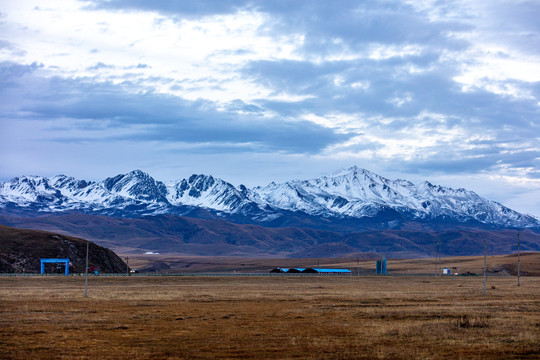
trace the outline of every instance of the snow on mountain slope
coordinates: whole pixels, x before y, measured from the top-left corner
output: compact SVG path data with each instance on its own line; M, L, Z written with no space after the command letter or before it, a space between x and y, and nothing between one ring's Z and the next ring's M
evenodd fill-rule
M45 178L37 176L20 176L22 177L17 177L8 182L0 184L0 204L4 204L10 202L16 203L19 206L24 207L28 207L35 203L44 202L53 202L62 196L56 189L50 186L48 180Z
M50 178L35 176L22 176L0 184L0 208L39 212L62 212L66 211L134 216L178 213L182 206L204 208L219 214L241 215L256 221L269 221L293 212L323 218L353 218L374 217L388 209L414 220L427 220L439 218L446 218L461 222L474 220L487 224L509 227L540 227L540 222L534 217L520 214L498 203L484 199L473 192L462 189L451 189L424 182L416 185L406 180L389 180L357 166L314 179L289 181L281 184L271 183L267 186L248 189L243 186L237 187L220 179L204 175L193 175L189 178L165 184L138 170L108 178L100 182L91 182L61 175Z
M444 216L463 221L473 219L484 223L508 226L526 226L530 223L539 223L536 219L515 212L495 202L484 199L473 192L462 189L457 190L433 185L426 181L418 185L405 180L390 180L356 166L351 168L332 173L326 176L309 180L297 180L279 184L272 183L264 188L258 187L252 190L256 195L255 199L261 203L292 211L302 211L311 215L324 216L349 216L354 217L373 216L383 208L390 208L401 213L410 214L419 219L426 219Z
M170 183L167 187L167 199L171 205L188 205L207 208L232 213L237 213L257 205L249 200L246 195L248 191L242 184L239 189L229 183L211 176L201 175L192 175L188 180L184 179Z
M289 182L277 185L273 183L264 188L256 188L255 190L263 201L272 205L291 210L301 210L311 214L328 213L336 215L359 216L366 216L363 212L366 208L381 205L396 208L407 208L423 212L426 208L421 205L425 198L419 194L415 185L409 182L401 180L392 181L358 167L348 169L315 179Z
M310 180L292 181L281 184L272 183L266 187L254 189L262 201L277 207L294 211L303 211L315 215L320 215L328 213L353 216L362 214L358 213L363 206L376 204L385 205L394 204L415 205L411 198L404 196L391 187L390 181L366 170L354 167L346 170Z
M158 191L165 191L165 186L161 183L157 183L148 175L139 171L135 171L125 175L120 175L114 178L109 178L99 183L76 179L62 175L55 176L50 179L38 176L26 176L15 178L8 182L0 184L0 205L9 203L22 207L30 207L40 212L89 211L101 211L105 213L112 208L121 209L131 206L158 202L164 200L164 195L160 195Z
M120 196L124 198L130 198L146 202L155 203L162 203L166 202L166 194L167 190L165 185L161 182L155 180L149 175L139 170L135 170L127 174L122 175L118 175L112 178L108 178L101 182L100 186L107 190L112 194Z

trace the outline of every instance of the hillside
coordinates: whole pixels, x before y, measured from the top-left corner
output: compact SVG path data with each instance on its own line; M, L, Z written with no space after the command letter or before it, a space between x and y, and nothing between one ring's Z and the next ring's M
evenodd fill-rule
M221 220L209 219L200 219L168 215L148 216L134 219L118 218L90 215L71 214L27 218L0 216L0 224L23 228L40 229L88 239L122 254L140 254L147 251L154 251L163 254L178 254L198 256L298 257L336 257L370 253L397 258L418 258L434 256L438 240L438 253L443 256L472 255L482 255L484 240L486 241L488 254L508 254L517 251L517 232L513 230L486 230L479 228L450 229L438 231L422 228L416 229L412 226L407 230L392 230L344 233L293 227L269 228L255 225L237 224ZM521 232L521 251L540 251L540 235L528 230Z
M70 258L72 265L70 271L78 273L84 273L86 257L86 247L87 241L82 239L39 230L21 229L0 225L0 273L40 273L40 258ZM109 273L127 272L127 265L112 251L90 241L89 246L89 266L95 266L100 272Z

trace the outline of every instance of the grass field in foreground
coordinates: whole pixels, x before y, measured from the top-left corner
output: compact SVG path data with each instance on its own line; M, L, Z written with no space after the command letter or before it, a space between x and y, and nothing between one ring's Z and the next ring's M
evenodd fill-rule
M416 359L420 358L443 359L539 359L540 352L540 277L524 277L519 288L514 277L500 277L488 278L486 297L482 295L483 277L314 277L160 277L90 278L88 284L88 298L84 298L84 277L0 278L0 359L163 359L253 358L258 359Z

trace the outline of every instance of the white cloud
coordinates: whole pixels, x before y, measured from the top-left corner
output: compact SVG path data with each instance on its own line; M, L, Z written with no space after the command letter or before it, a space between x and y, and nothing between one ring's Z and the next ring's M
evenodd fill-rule
M39 62L44 64L50 76L77 77L88 77L98 81L111 81L118 83L128 80L164 93L171 93L171 85L178 85L172 93L192 100L199 98L220 102L224 102L240 98L247 100L255 98L272 97L272 90L243 78L238 73L239 68L248 61L264 59L289 59L296 58L295 52L302 43L302 37L294 34L275 37L263 34L259 29L266 20L264 14L251 11L240 11L233 14L209 16L201 19L178 19L161 15L155 12L90 10L83 3L68 0L46 4L55 10L34 8L41 2L8 3L1 11L7 14L2 29L26 53L16 57L4 51L0 60L26 63ZM287 97L283 92L276 99L286 97L291 101L296 101L294 96ZM136 64L147 64L145 68L137 68ZM99 63L103 63L109 67L95 67ZM167 79L169 83L164 84L162 79Z
M401 96L398 96L388 99L387 102L394 105L394 106L399 107L403 106L403 105L412 101L413 101L413 99L412 94L408 93L406 93Z
M140 155L147 166L155 156L162 168L178 168L173 159L181 152L183 161L202 169L201 158L230 174L245 171L224 158L231 156L237 163L264 160L269 181L281 165L296 176L282 174L282 180L305 177L300 169L314 176L355 161L372 170L401 169L403 176L439 172L449 175L466 173L486 179L496 188L497 179L520 194L526 193L526 186L514 179L534 180L538 175L538 156L540 57L540 31L533 18L539 7L531 2L463 0L378 1L341 8L323 1L291 2L286 8L270 2L224 7L223 11L182 12L183 4L148 2L138 9L136 3L106 2L115 9L75 0L13 1L0 2L0 65L8 70L0 74L0 119L5 125L3 149L35 173L46 166L45 154L52 150L57 161L62 153L74 149L66 161L75 170L77 155L91 148L91 140L108 139L107 150L123 153L117 164L145 168L129 157L138 140L146 149L157 149ZM267 154L249 152L262 143L269 149ZM73 142L60 145L52 140L71 138ZM72 103L84 109L65 109ZM186 141L186 131L196 140Z
M395 57L416 56L423 54L423 47L419 45L392 45L376 44L372 44L369 48L367 58L375 60L383 60L390 59Z

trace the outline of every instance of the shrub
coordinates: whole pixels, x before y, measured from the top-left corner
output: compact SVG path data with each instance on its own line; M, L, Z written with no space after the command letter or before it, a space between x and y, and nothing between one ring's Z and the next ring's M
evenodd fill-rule
M489 327L491 315L482 313L471 318L465 314L460 316L456 319L455 324L456 328L460 329L461 328L482 328Z

